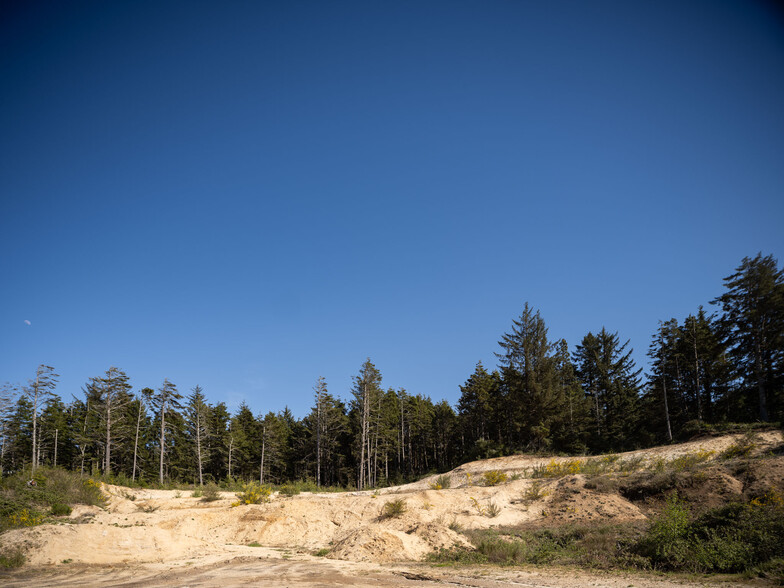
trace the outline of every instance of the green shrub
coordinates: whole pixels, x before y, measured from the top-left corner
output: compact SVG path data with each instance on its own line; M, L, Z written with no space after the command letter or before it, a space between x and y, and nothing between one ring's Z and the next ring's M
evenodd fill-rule
M236 494L240 504L257 504L269 501L272 490L270 486L266 485L260 485L256 482L249 482L243 487L243 491Z
M204 502L210 502L220 500L221 496L220 489L214 482L210 482L204 486L201 490L202 500Z
M428 557L430 561L458 564L493 563L500 565L545 564L576 565L586 567L611 568L637 561L624 548L639 531L627 525L606 525L601 526L567 526L550 529L530 530L513 527L467 531L467 535L475 550L462 547L437 552Z
M583 464L580 459L572 459L565 461L559 462L552 458L547 464L541 464L533 467L531 477L534 478L559 478L568 475L577 474L582 472Z
M506 473L495 470L484 472L483 476L484 484L487 486L495 486L503 483L507 481L508 477Z
M435 481L430 483L430 489L436 490L447 489L451 487L451 477L445 474L437 477Z
M58 503L54 503L51 508L51 514L54 516L67 516L71 514L72 510L70 506L64 504Z
M640 554L647 557L655 563L665 565L671 569L679 569L689 556L687 536L689 529L689 512L683 503L679 501L676 493L672 493L668 498L666 506L660 515L654 520L649 528L645 537L638 543L637 550Z
M407 510L406 500L400 499L390 501L386 502L382 508L381 514L381 518L397 518L403 515Z
M280 494L286 496L292 496L297 495L301 492L298 486L292 483L287 483L280 486L279 491Z
M543 490L543 483L538 480L534 480L530 485L523 494L523 502L529 504L537 500L546 496L547 492Z
M101 484L91 479L82 480L78 474L57 468L40 467L33 478L35 485L27 485L30 480L29 472L20 472L0 479L0 532L12 528L38 525L44 522L45 515L50 513L59 516L70 513L70 505L83 504L103 506L106 498L101 490Z
M772 491L745 504L737 503L711 510L691 521L685 508L676 501L670 501L662 516L653 523L646 534L634 547L633 551L649 559L653 566L665 569L698 572L736 573L755 569L784 556L784 505L780 495Z

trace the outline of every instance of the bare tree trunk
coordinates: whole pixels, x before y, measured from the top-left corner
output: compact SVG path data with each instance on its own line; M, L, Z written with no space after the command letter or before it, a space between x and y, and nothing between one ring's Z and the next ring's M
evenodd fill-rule
M4 455L6 443L5 426L4 422L0 422L0 436L2 443L0 446L0 478L3 474L3 469Z
M262 449L261 453L260 474L260 484L263 484L264 468L265 449L266 441L266 426L264 426L262 430Z
M135 481L135 477L137 469L137 460L138 444L140 428L140 423L142 412L142 402L140 398L139 403L139 409L137 417L137 422L135 435L134 452L133 459L132 480Z
M768 422L768 415L764 382L761 346L758 339L754 349L756 349L755 366L759 400L760 420L764 422Z
M321 487L321 440L322 418L321 414L322 408L322 397L321 392L319 389L317 399L317 421L316 425L317 433L317 487Z
M58 466L57 465L57 460L58 438L58 434L59 430L55 429L54 453L53 466L54 467Z
M361 427L361 436L360 443L361 447L360 466L360 471L358 481L358 490L363 490L365 483L365 461L368 426L369 399L367 395L368 393L366 384L363 383L362 400Z
M161 407L161 419L160 442L160 451L159 474L159 481L161 485L163 485L164 477L164 466L165 444L165 403L163 403Z
M666 381L662 375L662 379L664 402L664 406L666 422L668 439L671 443L673 439L671 428L670 417L668 407L668 402L666 386Z
M111 419L110 400L107 399L107 404L106 425L107 429L106 434L106 449L104 470L104 474L108 477L111 473L110 451L111 445Z
M37 447L36 466L40 465L41 442L42 430L39 426L38 439Z
M695 378L695 392L697 407L697 418L699 422L703 422L703 415L700 386L699 369L699 364L697 348L697 330L696 319L692 319L691 324L692 329L690 333L693 343Z
M196 430L197 452L197 457L199 477L199 483L201 487L203 485L202 464L201 439L201 418L200 409L196 409Z
M230 441L228 457L228 478L230 479L232 478L231 473L232 460L233 442L233 436L230 436Z
M33 409L33 413L32 452L32 459L31 470L33 473L37 465L37 416L39 393L39 375L37 372L36 376L36 380L34 388Z

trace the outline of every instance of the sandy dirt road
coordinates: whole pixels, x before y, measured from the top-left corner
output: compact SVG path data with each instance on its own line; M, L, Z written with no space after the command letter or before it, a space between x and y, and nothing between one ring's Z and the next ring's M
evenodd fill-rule
M572 569L469 567L460 568L440 567L424 564L379 564L333 560L308 556L288 556L279 551L260 548L257 556L238 556L230 560L197 562L114 566L74 565L45 566L8 573L0 573L0 583L7 588L41 586L168 587L197 588L218 586L222 588L261 586L288 588L321 588L343 586L391 588L406 587L439 587L490 588L511 587L534 588L677 588L761 586L759 582L729 581L725 578L698 579L612 572L603 573Z

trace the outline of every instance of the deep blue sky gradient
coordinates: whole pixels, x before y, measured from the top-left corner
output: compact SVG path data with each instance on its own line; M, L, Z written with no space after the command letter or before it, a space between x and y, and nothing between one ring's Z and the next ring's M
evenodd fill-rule
M497 342L527 301L541 312L554 338L566 337L572 349L589 330L609 329L630 340L640 364L659 320L684 317L722 292L722 278L758 250L784 260L784 19L769 4L750 2L460 2L75 2L3 2L0 17L0 382L25 383L40 362L50 364L62 375L57 392L67 400L112 365L125 369L135 387L158 387L166 376L185 393L199 383L212 402L225 401L233 410L243 398L256 413L290 407L299 418L309 411L315 378L325 375L331 392L347 400L352 378L368 355L384 375L384 384L455 403L477 360L494 367Z

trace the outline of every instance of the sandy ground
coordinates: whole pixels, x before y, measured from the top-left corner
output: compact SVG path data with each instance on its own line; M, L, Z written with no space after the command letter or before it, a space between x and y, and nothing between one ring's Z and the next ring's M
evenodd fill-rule
M28 563L20 570L0 575L0 583L7 586L58 585L85 586L241 586L250 584L276 586L427 586L431 585L484 586L699 586L708 581L685 582L649 576L586 573L580 571L483 568L443 568L414 563L438 548L468 543L453 527L474 528L529 523L543 526L555 521L642 521L647 515L620 494L585 492L583 475L543 481L541 499L531 502L521 498L534 481L523 476L532 468L552 460L528 456L513 456L468 463L451 472L452 488L439 490L429 488L435 477L402 486L373 491L329 494L304 493L293 497L274 496L268 504L233 506L234 494L224 493L220 501L205 503L186 492L103 487L109 498L106 508L78 507L61 523L11 531L0 537L2 549L25 548ZM638 458L651 461L701 451L720 452L737 440L733 435L618 455L619 460ZM482 473L491 470L523 475L519 479L494 487L479 486ZM399 518L381 518L382 505L393 499L404 499L408 510ZM781 431L760 434L759 451L782 444ZM485 516L490 504L501 509L496 517ZM741 491L728 484L726 492ZM558 512L553 501L559 495ZM313 556L318 550L327 556Z

